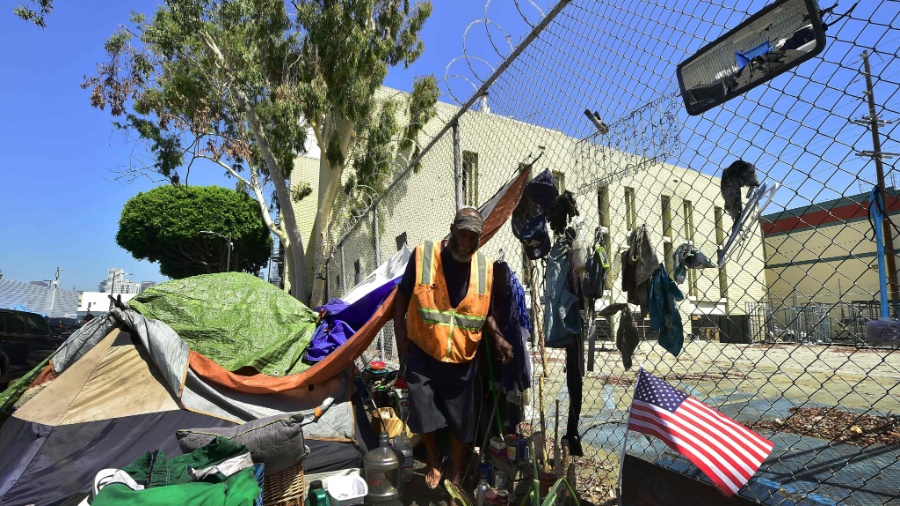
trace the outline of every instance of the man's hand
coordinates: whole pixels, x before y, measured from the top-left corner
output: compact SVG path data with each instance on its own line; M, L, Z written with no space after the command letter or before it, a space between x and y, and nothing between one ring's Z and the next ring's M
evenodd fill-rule
M491 335L498 358L503 365L507 364L513 359L513 350L511 345L506 340L499 328L493 315L487 317L485 324L485 326Z
M494 336L495 348L499 359L501 364L505 365L511 362L514 353L511 344L502 337L498 336Z

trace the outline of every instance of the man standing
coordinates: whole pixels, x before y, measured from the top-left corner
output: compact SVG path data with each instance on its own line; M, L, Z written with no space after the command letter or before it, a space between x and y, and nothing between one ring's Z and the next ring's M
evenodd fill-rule
M459 485L468 447L474 441L474 380L476 365L475 356L485 328L491 333L493 348L502 363L507 364L513 357L512 347L504 338L491 313L491 289L493 282L493 266L483 254L477 252L483 228L483 218L475 208L467 207L458 211L450 228L450 239L439 243L425 242L417 247L400 282L395 305L394 326L397 345L402 359L407 359L406 377L409 390L410 413L408 422L411 430L421 435L427 451L426 485L435 490L441 482L440 455L435 436L437 430L447 427L451 435L451 481Z

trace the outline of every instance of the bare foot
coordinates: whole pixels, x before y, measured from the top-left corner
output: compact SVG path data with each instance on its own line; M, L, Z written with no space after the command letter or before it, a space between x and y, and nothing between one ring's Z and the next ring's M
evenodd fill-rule
M426 484L428 488L434 490L440 485L441 481L441 473L439 468L439 464L435 465L436 464L428 461L425 477Z

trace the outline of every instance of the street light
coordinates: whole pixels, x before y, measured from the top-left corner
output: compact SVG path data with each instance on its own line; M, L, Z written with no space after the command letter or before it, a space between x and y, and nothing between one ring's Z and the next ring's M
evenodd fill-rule
M215 235L224 239L227 241L227 252L226 271L230 273L231 253L232 255L233 243L232 238L230 232L228 236L217 232L205 230L201 230L200 233L203 234Z

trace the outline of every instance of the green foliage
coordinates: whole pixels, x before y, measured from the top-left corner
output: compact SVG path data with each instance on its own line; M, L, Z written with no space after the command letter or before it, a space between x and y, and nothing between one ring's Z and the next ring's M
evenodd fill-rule
M30 0L31 5L32 3L36 7L27 7L24 5L19 5L13 9L14 14L24 20L32 23L41 28L46 28L45 17L50 14L53 8L52 0Z
M331 193L347 168L354 171L350 179L378 191L408 157L419 153L415 141L425 123L433 117L438 90L434 77L419 78L407 103L379 103L375 96L391 66L412 64L425 49L418 35L432 10L429 2L369 0L292 0L290 15L284 0L167 0L150 16L133 14L129 25L116 31L105 43L108 60L98 65L96 75L86 77L82 87L90 91L91 106L111 112L116 127L140 137L154 159L144 169L184 185L195 160L208 159L242 182L253 197L262 200L259 209L280 209L284 217L285 231L278 230L271 219L264 220L289 248L298 273L305 273L305 258L291 246L302 243L292 204L309 193L302 188L292 192L288 186L295 155L304 153L308 132L313 131L327 169L319 186ZM316 224L326 230L335 211L336 195L320 193ZM277 202L263 202L273 185ZM353 186L349 187L350 203L354 204ZM304 285L297 278L292 285Z
M199 233L204 230L232 236L233 244L231 270L255 273L267 262L272 246L272 239L260 216L259 205L244 193L215 186L205 187L189 187L168 185L139 194L128 201L123 210L116 239L117 243L136 258L160 263L160 273L175 279L201 274L226 271L227 241L219 236Z

